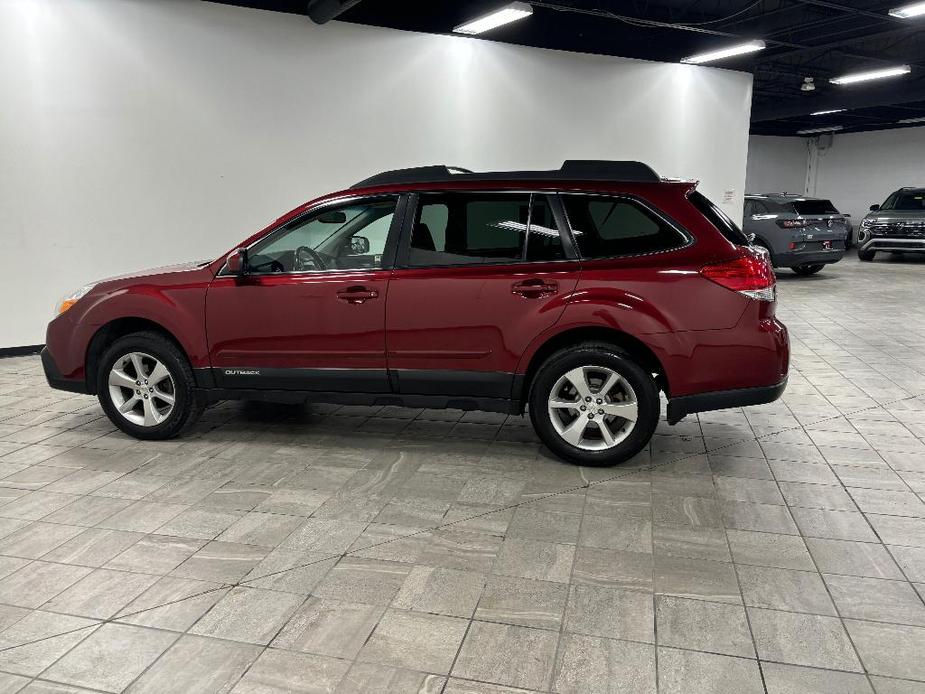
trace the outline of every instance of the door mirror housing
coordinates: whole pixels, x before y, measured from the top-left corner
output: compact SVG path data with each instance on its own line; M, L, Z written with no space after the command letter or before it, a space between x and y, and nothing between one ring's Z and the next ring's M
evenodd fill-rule
M238 248L229 253L226 259L226 267L229 273L236 276L242 276L247 274L248 269L247 252L247 248Z
M880 209L880 205L878 204L874 204L870 206L869 210L872 211L877 211Z
M368 238L364 236L356 235L351 237L349 246L351 255L364 255L368 253L370 248L370 242Z

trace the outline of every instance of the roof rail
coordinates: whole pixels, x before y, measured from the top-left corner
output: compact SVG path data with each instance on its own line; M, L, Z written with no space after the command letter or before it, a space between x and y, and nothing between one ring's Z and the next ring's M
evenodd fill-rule
M438 183L458 180L473 181L512 181L529 179L540 180L605 181L636 182L652 183L662 180L647 164L635 161L579 160L566 160L558 170L474 172L460 167L451 167L444 165L434 165L401 169L379 173L356 183L350 188L362 188L376 186L421 183Z

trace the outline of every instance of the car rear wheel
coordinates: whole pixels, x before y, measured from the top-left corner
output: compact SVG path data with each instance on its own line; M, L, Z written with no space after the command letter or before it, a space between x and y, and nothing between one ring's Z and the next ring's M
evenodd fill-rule
M553 453L570 462L588 466L611 466L627 460L643 449L651 438L657 424L659 413L658 389L652 376L614 345L603 343L584 343L558 352L547 359L536 374L529 397L531 420L540 438Z
M868 250L867 251L859 249L857 254L860 261L868 262L873 260L875 255L876 251L872 251Z
M173 343L157 333L139 332L119 338L104 353L99 364L97 376L97 394L102 408L115 426L134 437L149 440L167 439L175 436L198 419L204 407L203 400L196 390L192 371L185 356Z
M809 265L791 266L792 271L801 276L806 276L818 273L823 268L824 264L813 264Z

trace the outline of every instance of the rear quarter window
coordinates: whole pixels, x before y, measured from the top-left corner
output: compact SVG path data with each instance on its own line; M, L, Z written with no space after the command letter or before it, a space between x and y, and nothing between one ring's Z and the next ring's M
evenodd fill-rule
M745 246L751 245L748 238L729 216L713 203L699 192L695 191L687 197L697 210L702 213L721 234L729 241L736 245Z
M685 245L688 240L684 235L660 217L635 200L626 197L594 195L565 195L561 197L581 258L604 258L644 254L670 250Z

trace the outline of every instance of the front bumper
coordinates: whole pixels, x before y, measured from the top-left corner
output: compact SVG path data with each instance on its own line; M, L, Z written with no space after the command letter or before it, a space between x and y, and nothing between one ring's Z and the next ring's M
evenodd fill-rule
M866 239L858 245L859 249L863 251L898 251L925 252L925 238L919 237L906 238L893 236L875 236L869 235Z
M58 368L47 347L44 347L40 353L41 359L47 382L52 388L76 393L87 394L89 393L85 379L72 379L64 378Z
M671 398L668 403L667 410L667 420L669 424L675 424L689 414L700 412L770 403L778 399L785 390L787 383L786 377L780 382L771 386L745 388L732 390L707 392Z

